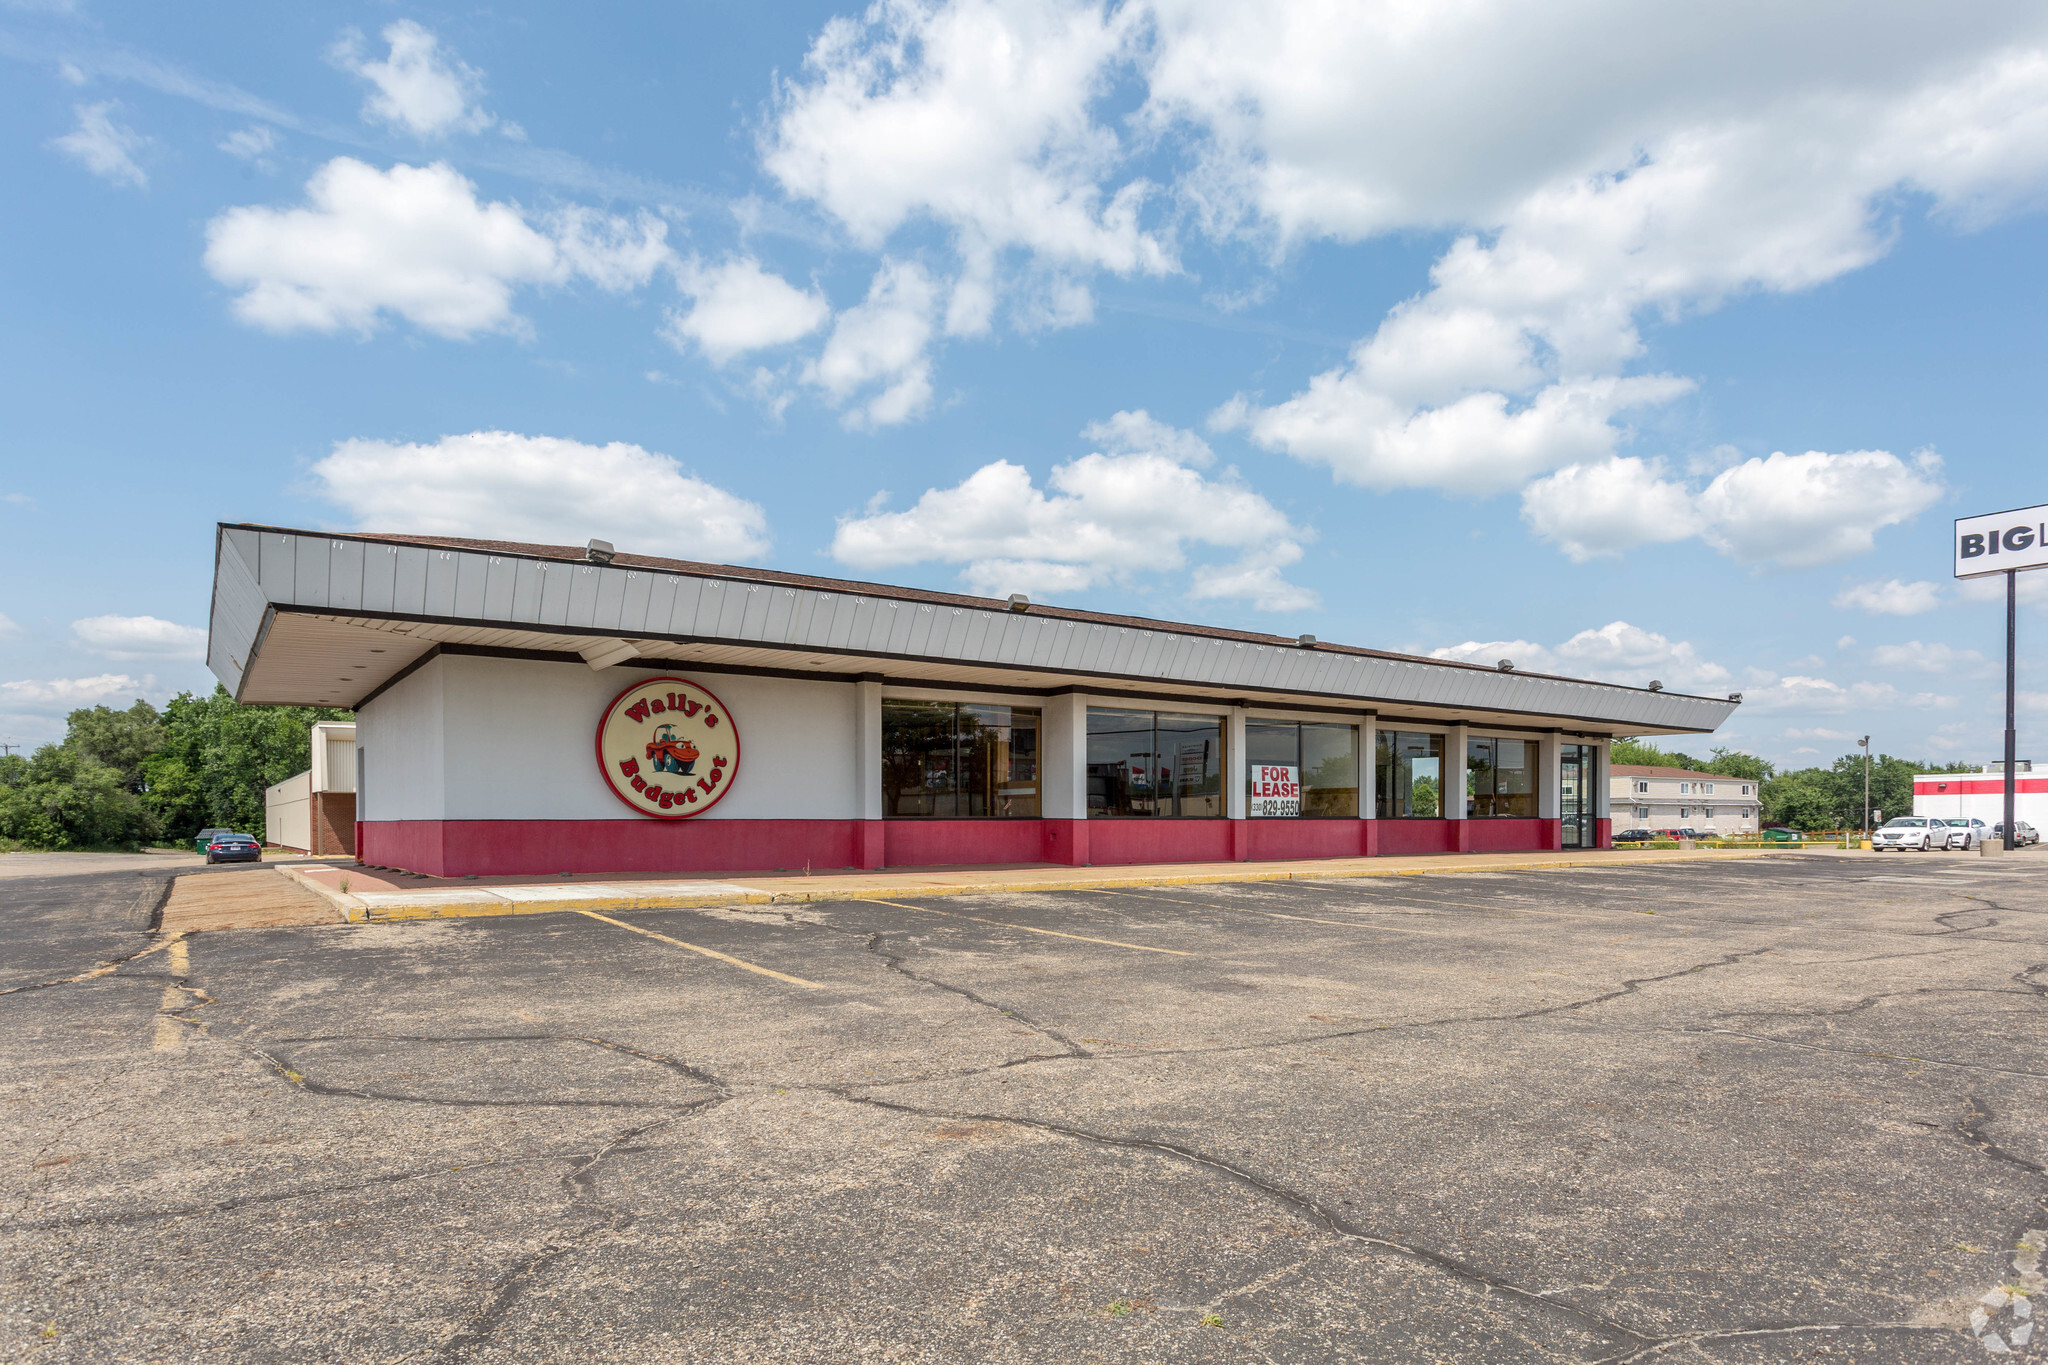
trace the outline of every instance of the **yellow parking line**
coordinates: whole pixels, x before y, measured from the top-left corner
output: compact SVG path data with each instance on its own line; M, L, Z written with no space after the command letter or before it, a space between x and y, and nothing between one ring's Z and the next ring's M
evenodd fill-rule
M1174 950L1061 932L901 903L873 898L863 898L867 903L888 905L924 913L968 920L989 925L1014 929L1027 932L1168 955L1193 956L1197 954L1180 950Z
M588 910L579 910L577 913L740 968L747 971L773 978L806 988L816 989L823 988L822 984L756 965L717 951L686 942Z

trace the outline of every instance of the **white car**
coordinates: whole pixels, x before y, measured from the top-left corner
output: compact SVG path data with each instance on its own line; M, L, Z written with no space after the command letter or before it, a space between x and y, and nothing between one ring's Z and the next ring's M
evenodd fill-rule
M1964 819L1958 818L1944 821L1950 829L1946 848L1959 848L1967 851L1980 845L1988 836L1986 822L1975 818Z
M1896 817L1874 832L1871 839L1873 851L1916 849L1920 851L1947 847L1951 831L1943 820L1927 817Z

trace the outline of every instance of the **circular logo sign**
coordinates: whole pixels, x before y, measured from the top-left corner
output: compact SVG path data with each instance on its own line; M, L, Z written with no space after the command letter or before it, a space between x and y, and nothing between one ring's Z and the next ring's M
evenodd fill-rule
M599 765L611 789L632 809L655 818L687 818L708 809L727 792L736 774L739 760L738 736L729 711L707 689L677 677L655 677L633 684L612 701L599 721L596 743Z

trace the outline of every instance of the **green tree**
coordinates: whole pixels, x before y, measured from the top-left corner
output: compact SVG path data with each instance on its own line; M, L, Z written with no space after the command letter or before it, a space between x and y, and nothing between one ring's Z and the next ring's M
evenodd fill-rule
M223 827L265 837L265 789L310 767L310 725L319 720L350 720L352 712L330 708L238 706L221 686L208 696L180 693L163 709L164 743L144 764L147 802L166 838L187 843L202 828Z
M1689 770L1703 770L1698 760L1686 753L1662 750L1640 740L1630 739L1616 739L1610 747L1610 763L1614 765L1671 767Z
M133 792L127 790L118 771L65 744L45 744L27 759L12 755L0 761L0 837L36 848L59 850L130 848L151 835L154 824Z
M1752 755L1720 746L1711 750L1706 771L1718 774L1759 783L1767 781L1775 775L1775 765Z
M139 698L124 712L103 705L71 712L67 720L67 735L63 745L76 753L95 760L118 774L125 789L139 794L143 787L145 762L165 743L165 730L157 710Z

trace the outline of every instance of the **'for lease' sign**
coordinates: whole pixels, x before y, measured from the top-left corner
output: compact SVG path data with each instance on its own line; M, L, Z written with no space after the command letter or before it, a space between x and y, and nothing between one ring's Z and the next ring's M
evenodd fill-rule
M2011 511L1962 518L1955 522L1955 578L1967 578L2048 566L2048 504Z
M1300 796L1299 769L1293 766L1253 765L1251 769L1250 817L1292 817L1300 815Z

